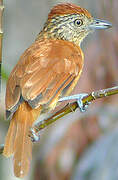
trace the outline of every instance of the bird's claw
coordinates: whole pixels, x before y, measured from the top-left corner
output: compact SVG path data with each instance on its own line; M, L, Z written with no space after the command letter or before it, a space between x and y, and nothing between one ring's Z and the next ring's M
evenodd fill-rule
M92 104L90 102L86 102L86 103L84 106L82 99L87 96L89 95L87 93L83 93L81 94L73 95L71 96L63 97L59 99L60 103L61 101L72 100L76 100L78 105L78 107L79 107L81 112L85 112L87 109L89 104Z
M78 106L81 112L85 112L87 109L89 104L92 104L90 102L86 102L86 104L84 106L82 99L87 96L89 95L85 93L81 93L83 94L78 94L78 98L76 98Z
M33 143L41 141L40 140L40 134L35 132L34 128L31 128L30 131L30 137Z

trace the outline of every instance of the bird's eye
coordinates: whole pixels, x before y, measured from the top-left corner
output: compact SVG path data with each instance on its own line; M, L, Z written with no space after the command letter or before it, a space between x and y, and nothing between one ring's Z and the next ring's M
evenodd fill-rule
M76 26L80 26L84 23L83 22L81 19L76 19L74 22L74 23Z

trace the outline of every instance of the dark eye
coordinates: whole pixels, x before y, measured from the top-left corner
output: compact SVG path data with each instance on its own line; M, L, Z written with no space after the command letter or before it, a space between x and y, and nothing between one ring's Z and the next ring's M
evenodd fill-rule
M84 23L83 22L81 19L76 19L74 22L74 23L76 26L80 26Z

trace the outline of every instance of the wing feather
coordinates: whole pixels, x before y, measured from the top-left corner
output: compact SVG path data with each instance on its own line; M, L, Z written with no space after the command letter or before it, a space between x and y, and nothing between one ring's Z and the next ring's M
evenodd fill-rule
M17 64L13 70L10 76L7 84L6 101L6 110L10 110L17 105L21 95L33 108L36 108L40 105L48 104L49 107L52 107L52 104L57 103L59 96L65 95L67 91L71 93L71 88L73 89L77 82L78 81L74 79L79 79L80 74L82 69L83 63L83 54L80 48L72 43L67 41L59 40L48 40L36 41L31 47L27 49L21 57ZM19 88L15 95L16 87ZM66 89L67 86L67 90Z

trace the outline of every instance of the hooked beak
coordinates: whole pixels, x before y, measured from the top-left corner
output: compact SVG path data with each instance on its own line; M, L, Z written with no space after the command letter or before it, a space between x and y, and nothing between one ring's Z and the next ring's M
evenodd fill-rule
M105 20L102 20L94 18L92 22L89 26L89 28L94 30L99 29L107 29L112 27L112 24L109 22Z

